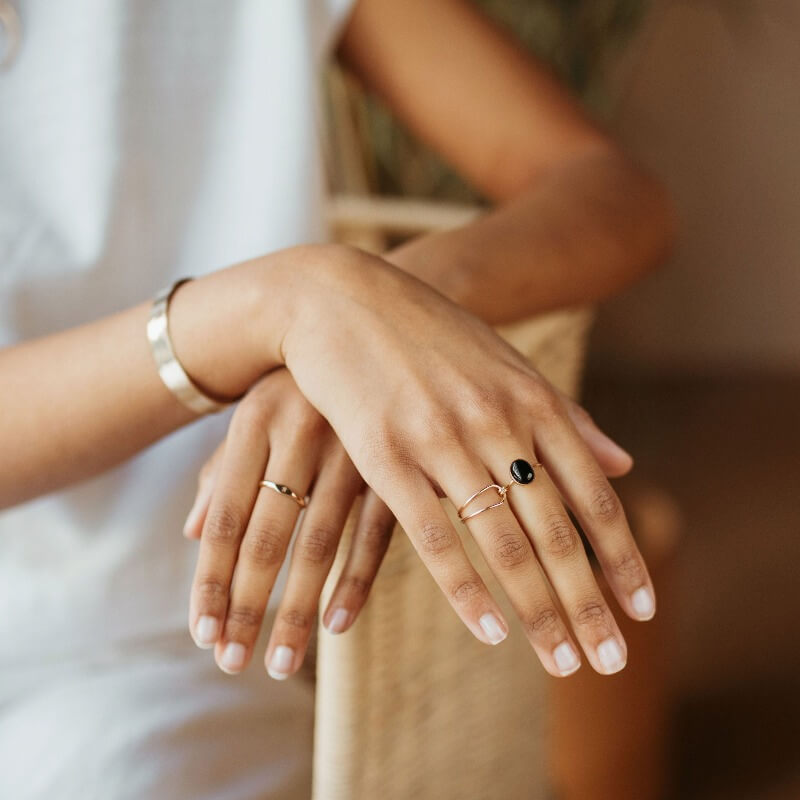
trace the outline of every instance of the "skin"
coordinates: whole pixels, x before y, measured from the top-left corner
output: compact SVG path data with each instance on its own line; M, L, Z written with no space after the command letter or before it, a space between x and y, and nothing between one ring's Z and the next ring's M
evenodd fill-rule
M409 126L502 208L461 230L416 239L385 257L490 323L502 323L545 310L607 297L648 269L668 245L671 220L662 190L646 175L635 169L550 76L468 4L443 0L433 3L416 0L401 4L379 0L361 0L342 38L339 58ZM290 585L280 603L265 656L268 667L277 647L289 648L293 654L290 673L270 670L274 677L283 677L299 668L310 638L321 589L341 533L337 525L312 536L323 543L319 565L302 544L303 531L313 525L305 521L290 564ZM341 633L352 625L364 604L396 522L390 509L371 491L367 492L353 536L351 549L322 620L330 632ZM216 659L224 670L240 671L249 661L275 574L260 593L235 587L229 598L230 608L216 644ZM623 475L632 465L631 457L600 433L580 407L560 398L607 476ZM201 474L198 496L184 532L191 538L200 538L223 455L220 449ZM567 552L574 546L574 530L551 493L551 502L540 507L537 523ZM304 442L286 462L295 485L303 485L302 454L323 448L325 433L319 447ZM315 497L315 507L327 503L325 519L342 519L353 498L345 492L337 500ZM574 585L589 584L584 562L569 581L553 564L550 571L563 592L575 592ZM604 620L609 612L593 588L577 617ZM262 460L255 459L250 476L240 475L233 485L255 485L264 473ZM243 643L245 654L233 661L226 660L226 646ZM287 522L278 536L281 554L286 552L291 533ZM286 505L285 498L258 499L262 506ZM226 582L237 558L228 556ZM285 384L286 401L292 403L293 388ZM550 615L548 610L534 626L541 628ZM446 30L459 30L459 37L442 37ZM554 675L552 656L542 661ZM488 110L496 125L485 126ZM508 523L509 508L499 511ZM537 253L534 265L526 250ZM207 579L199 567L197 581Z
M298 247L229 268L181 287L170 307L170 327L176 351L193 380L214 397L234 399L254 388L236 412L223 452L204 474L208 506L199 501L196 524L186 532L202 538L189 618L193 634L202 615L218 620L221 635L212 637L220 662L228 642L245 644L247 662L276 567L284 554L298 510L288 498L255 487L265 473L300 492L314 484L314 494L294 548L289 586L266 655L268 664L278 644L294 651L283 677L300 666L319 592L347 511L363 481L375 495L368 494L345 580L335 591L332 606L356 614L382 555L391 514L401 523L454 609L479 640L492 642L479 620L493 614L500 632L508 630L498 607L467 558L439 502L440 493L459 505L480 486L505 479L510 461L519 456L545 463L533 485L510 492L509 503L467 523L508 595L546 669L555 675L554 647L577 639L595 670L609 672L598 658L598 644L614 637L624 662L625 645L562 505L562 497L582 521L623 610L638 619L630 595L652 585L606 474L623 473L631 464L576 405L562 396L487 326L558 306L595 302L634 280L664 257L671 237L671 217L661 189L588 122L547 75L463 2L360 0L344 36L341 57L417 131L498 204L493 211L465 229L420 239L381 259L339 246ZM149 303L97 322L0 351L0 382L19 391L4 392L0 436L17 460L0 464L0 505L11 505L109 469L193 418L159 381L143 334ZM566 612L563 618L549 592L544 571Z
M361 270L357 261L372 258L355 251L330 264L318 279L329 313L316 317L313 302L304 305L283 343L287 367L308 401L323 412L359 472L400 522L456 612L479 640L495 644L507 633L507 623L463 549L437 498L440 491L458 506L475 490L504 476L513 458L541 459L547 466L536 483L510 494L509 504L467 523L514 606L545 668L555 675L563 674L554 661L554 649L565 642L577 653L572 636L548 589L542 571L547 575L590 662L600 672L616 671L624 665L624 642L609 607L598 588L585 553L559 498L563 496L589 533L622 608L640 619L630 599L637 589L653 590L619 503L602 470L571 418L563 398L517 353L480 320L396 269ZM276 499L286 507L287 499L262 493L254 506L239 487L257 485L258 472L237 474L224 501L212 502L204 525L190 612L194 626L201 616L226 621L217 657L230 642L251 645L257 632L258 610L251 601L269 582L257 569L264 551L277 563L291 534L292 521L275 517ZM601 662L599 644L615 640L619 656L613 668ZM286 472L303 467L289 457L272 479L289 482ZM253 579L238 576L229 600L232 570L242 566ZM292 484L302 494L312 477L307 472ZM292 661L280 675L297 668L298 652L293 646ZM494 618L494 631L480 625L487 614ZM361 398L354 413L353 396Z

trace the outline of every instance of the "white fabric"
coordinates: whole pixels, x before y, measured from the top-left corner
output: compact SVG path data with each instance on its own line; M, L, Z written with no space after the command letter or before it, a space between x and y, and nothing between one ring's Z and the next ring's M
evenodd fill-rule
M10 70L0 74L0 347L63 329L137 303L180 276L195 275L292 244L323 239L321 162L318 144L317 70L353 0L173 0L160 2L15 0L23 25L23 47ZM293 689L270 681L255 663L248 678L231 679L215 670L210 653L195 650L186 630L189 585L197 547L179 534L193 496L197 470L221 438L228 416L199 421L102 477L0 513L0 798L289 797L299 779L306 797L311 706L311 692L297 680ZM185 774L230 775L232 763L238 778L225 789L222 778L204 793Z

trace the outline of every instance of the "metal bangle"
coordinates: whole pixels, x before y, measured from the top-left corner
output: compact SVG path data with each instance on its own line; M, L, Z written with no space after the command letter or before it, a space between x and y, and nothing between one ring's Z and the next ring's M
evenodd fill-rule
M176 290L192 278L184 278L158 293L153 302L147 325L147 336L160 378L166 386L181 403L195 413L201 415L222 411L228 404L215 400L200 390L189 377L175 354L169 333L168 312L170 301Z

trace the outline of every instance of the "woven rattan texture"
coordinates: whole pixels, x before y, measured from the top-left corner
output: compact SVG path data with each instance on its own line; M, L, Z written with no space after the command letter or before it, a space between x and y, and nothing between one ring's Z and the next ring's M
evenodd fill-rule
M398 525L366 608L350 632L336 637L320 629L318 648L314 783L314 800L536 800L548 797L543 761L547 705L547 679L503 595L449 502L444 501L468 552L513 625L509 639L493 649L476 641L454 614ZM577 391L591 314L583 310L554 313L500 329L502 334L559 388L574 395ZM331 587L342 563L337 562L327 588ZM350 537L352 517L344 536Z

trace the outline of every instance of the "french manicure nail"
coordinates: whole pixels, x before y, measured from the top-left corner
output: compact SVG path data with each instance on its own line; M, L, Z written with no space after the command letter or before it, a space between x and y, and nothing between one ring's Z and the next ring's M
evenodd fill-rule
M580 661L574 649L569 642L564 641L553 650L553 657L559 671L562 676L566 676L575 672L580 666Z
M292 668L295 654L293 649L284 645L280 645L275 648L267 669L269 675L274 679L281 680L288 678Z
M230 673L240 671L244 664L246 656L246 650L245 646L239 643L228 643L224 649L218 665L225 671Z
M213 617L203 615L197 620L194 639L197 646L206 649L213 647L218 637L219 631L219 623L217 619Z
M494 645L498 644L506 638L507 634L503 629L499 621L495 615L491 613L487 613L480 617L479 623L484 633L491 644Z
M648 587L643 586L636 590L631 596L631 603L634 611L638 619L643 621L651 619L655 613L655 604L653 595Z
M612 674L620 671L625 665L625 659L621 648L615 637L610 637L598 645L597 650L597 656L605 674Z
M349 619L349 612L343 608L337 608L332 615L328 627L329 632L334 633L341 633L347 626Z

